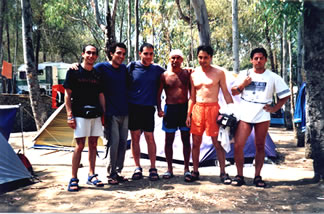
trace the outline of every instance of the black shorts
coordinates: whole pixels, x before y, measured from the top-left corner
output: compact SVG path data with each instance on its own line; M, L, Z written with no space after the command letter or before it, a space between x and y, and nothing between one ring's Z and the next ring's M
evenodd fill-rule
M147 132L153 132L154 130L154 121L155 107L153 106L146 106L129 103L129 124L128 126L131 131L140 130Z
M191 129L190 128L186 126L186 122L188 106L188 102L183 104L166 104L164 108L164 113L162 129L166 132L172 133L179 129L182 131L188 131Z

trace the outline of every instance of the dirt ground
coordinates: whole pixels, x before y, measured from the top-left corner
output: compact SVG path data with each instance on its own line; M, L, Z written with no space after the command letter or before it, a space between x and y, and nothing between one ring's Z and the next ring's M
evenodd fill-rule
M83 166L79 171L80 186L82 187L79 192L73 193L67 191L67 184L71 175L71 161L72 153L68 151L42 150L30 148L31 140L36 133L24 133L24 141L26 146L25 153L31 162L38 177L39 181L34 184L0 195L0 212L72 213L76 212L93 213L271 213L324 213L324 201L316 198L324 194L324 182L314 183L310 182L313 176L312 165L312 160L305 159L304 148L298 148L291 132L289 132L282 128L271 128L270 134L277 147L279 157L275 162L266 161L262 173L263 178L267 181L268 187L264 189L257 188L252 185L252 180L254 176L254 169L253 164L246 164L244 170L247 184L241 187L227 186L220 183L218 166L200 168L201 180L194 183L187 183L183 181L183 165L174 164L174 171L175 177L169 180L149 181L147 177L149 166L148 160L140 159L144 170L144 179L137 181L131 181L115 186L107 185L105 162L102 157L98 158L96 171L101 179L106 185L102 188L97 188L86 184L88 168L87 153L84 152L81 162ZM134 169L134 164L129 150L128 149L123 173L126 177L130 178ZM21 134L11 134L10 143L15 150L21 148ZM166 171L166 162L157 161L157 165L160 175ZM235 165L230 165L225 168L231 177L236 175Z

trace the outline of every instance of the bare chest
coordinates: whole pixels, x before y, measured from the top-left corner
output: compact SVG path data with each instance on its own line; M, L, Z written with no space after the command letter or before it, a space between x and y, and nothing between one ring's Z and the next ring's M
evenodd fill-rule
M193 83L194 87L198 89L203 88L212 88L218 85L219 79L217 76L218 75L207 75L203 73L198 75L193 76Z

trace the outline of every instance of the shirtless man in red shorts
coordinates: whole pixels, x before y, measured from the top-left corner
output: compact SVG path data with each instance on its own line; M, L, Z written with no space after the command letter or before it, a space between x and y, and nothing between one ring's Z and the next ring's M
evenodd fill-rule
M188 127L191 126L190 131L192 134L193 140L192 157L193 163L192 180L194 181L199 179L199 170L198 172L199 162L200 146L202 142L202 136L205 130L207 136L211 136L212 142L216 149L217 156L220 164L220 177L223 184L231 184L231 179L225 172L225 152L219 141L217 141L219 128L216 122L220 107L218 103L218 98L219 90L221 87L226 103L228 104L233 102L232 98L227 89L225 75L224 71L212 66L213 49L209 46L203 46L198 47L197 51L198 61L200 65L191 75L191 94L188 105L188 111L186 123Z

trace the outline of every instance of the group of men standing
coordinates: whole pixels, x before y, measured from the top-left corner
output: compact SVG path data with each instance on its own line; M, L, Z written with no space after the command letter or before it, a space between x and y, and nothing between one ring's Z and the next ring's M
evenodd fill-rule
M166 70L159 65L153 64L154 48L150 43L144 43L139 50L140 61L131 62L127 66L123 64L126 53L126 46L122 43L116 43L107 50L108 61L94 65L98 55L98 49L92 45L85 45L82 54L83 60L80 65L69 70L64 85L66 92L65 100L69 126L74 129L74 136L77 143L72 159L72 177L69 183L68 191L79 191L77 173L83 148L87 136L89 147L89 174L87 183L98 187L103 185L95 173L96 147L98 137L104 135L108 142L109 156L107 165L108 179L108 184L117 184L126 180L121 174L125 157L128 129L131 134L131 148L136 168L132 176L132 180L138 180L143 178L143 170L140 163L140 137L143 132L147 145L150 162L149 179L154 182L159 179L158 171L155 164L156 160L156 145L154 137L154 116L157 106L158 116L163 118L163 129L165 133L165 151L168 168L163 175L163 179L169 179L173 177L172 161L175 133L179 128L183 145L184 165L184 181L191 182L199 179L199 156L203 133L210 136L215 147L220 165L220 178L222 183L240 186L244 184L243 169L244 158L243 153L245 142L254 126L255 131L256 157L256 168L254 184L259 187L265 187L266 183L262 179L260 174L264 159L264 152L265 138L269 127L270 113L278 110L286 101L291 93L281 77L265 69L267 54L263 48L253 50L251 54L251 61L253 68L248 74L240 75L237 83L232 89L232 95L240 94L248 109L242 111L252 110L250 106L258 106L244 118L239 122L235 137L235 158L238 174L233 181L225 171L225 151L217 139L219 128L216 122L220 107L218 103L219 90L222 90L226 104L233 103L232 97L227 88L225 72L221 69L212 66L213 49L209 46L198 46L197 55L200 66L194 70L181 68L184 57L180 50L171 50L169 57L169 63ZM166 97L164 111L161 106L161 94L164 89ZM275 91L280 100L274 106L270 105ZM189 171L189 161L192 152L193 170ZM190 132L193 140L192 149L190 143ZM104 120L99 119L103 113ZM105 128L103 134L102 124Z

